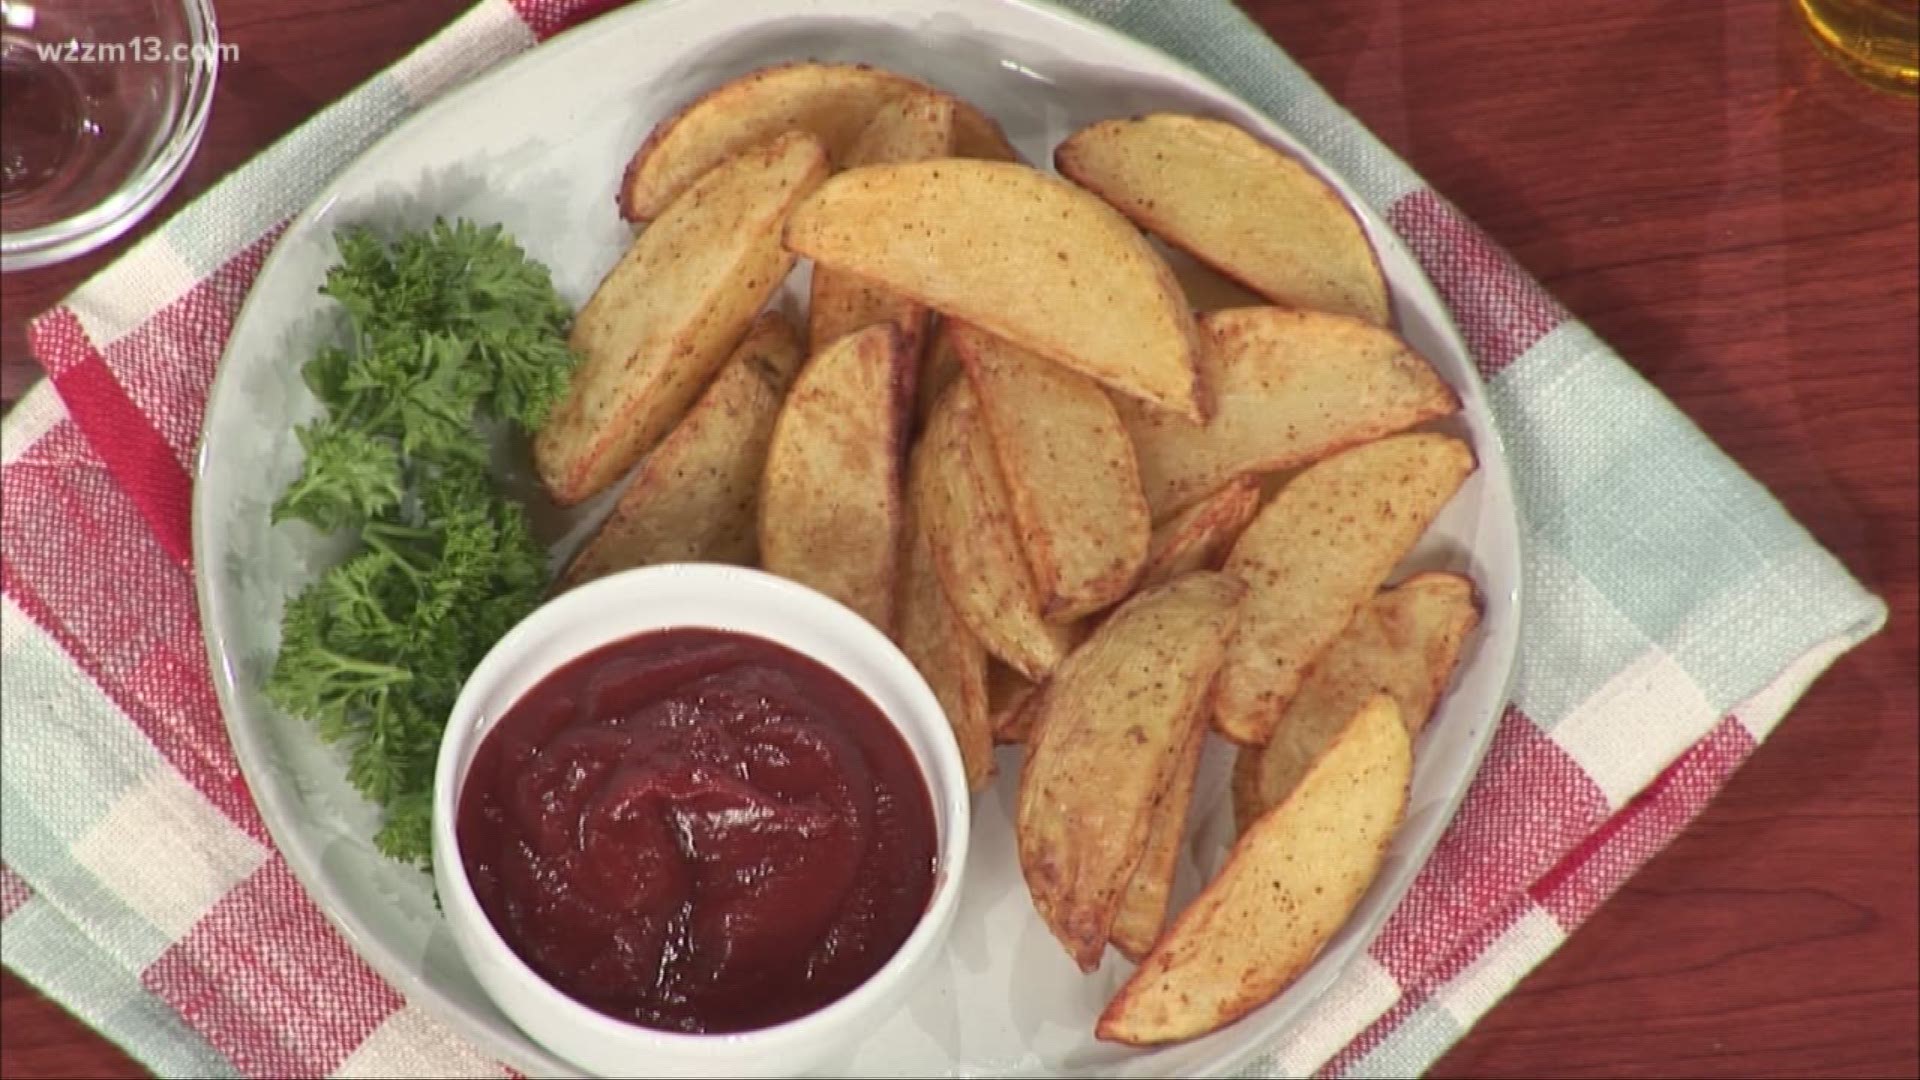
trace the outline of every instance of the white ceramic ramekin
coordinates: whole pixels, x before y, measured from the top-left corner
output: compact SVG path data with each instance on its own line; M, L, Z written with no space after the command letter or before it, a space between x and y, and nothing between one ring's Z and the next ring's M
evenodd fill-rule
M910 662L884 635L851 610L811 589L758 571L718 565L680 564L627 571L580 586L545 604L501 639L470 676L452 711L437 762L432 829L435 874L440 900L458 949L488 994L531 1037L585 1070L608 1076L782 1076L803 1072L871 1030L902 1002L908 985L943 948L958 900L968 846L970 800L959 750L939 703ZM547 983L510 950L481 908L466 876L455 829L458 794L483 736L522 694L569 661L605 645L648 631L684 627L719 629L772 640L826 665L866 693L901 732L929 788L937 836L937 871L927 912L896 954L863 985L815 1013L769 1028L736 1034L694 1035L655 1030L620 1021L581 1004Z

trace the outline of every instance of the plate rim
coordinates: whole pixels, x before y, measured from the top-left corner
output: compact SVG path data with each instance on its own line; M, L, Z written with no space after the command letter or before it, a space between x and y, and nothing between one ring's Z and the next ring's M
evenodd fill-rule
M295 815L279 785L254 783L273 771L255 739L237 736L244 721L223 640L210 619L213 575L204 571L213 545L203 494L211 420L235 369L228 361L241 327L257 314L258 285L290 254L288 246L277 241L261 265L232 321L208 390L206 408L192 453L191 550L197 615L224 730L270 840L309 899L364 963L395 988L406 1004L417 1006L525 1075L586 1076L521 1032L517 1042L477 1020L404 959L373 941L324 870L323 858L295 828ZM1508 496L1515 573L1505 594L1512 631L1496 657L1498 691L1469 744L1470 769L1440 801L1440 824L1408 853L1418 868L1388 894L1378 919L1341 966L1342 971L1370 947L1424 869L1480 771L1511 696L1517 672L1527 544L1505 440L1492 409L1487 384L1445 298L1398 231L1333 168L1286 126L1227 86L1158 45L1049 0L991 0L996 6L1026 9L1148 53L1208 95L1231 104L1285 138L1282 147L1334 188L1376 244L1383 236L1400 247L1414 276L1411 282L1432 298L1436 333L1469 363L1471 378L1455 391L1486 416L1485 434L1493 445L1473 447L1480 470L1495 469ZM606 12L542 41L440 92L356 153L281 230L281 241L315 224L341 197L341 189L365 163L519 68L597 36L654 19L696 0L655 0ZM1194 1073L1208 1078L1236 1071L1273 1048L1274 1023L1246 1046L1223 1054ZM837 13L808 11L813 18L832 19ZM1050 160L1034 166L1049 172Z

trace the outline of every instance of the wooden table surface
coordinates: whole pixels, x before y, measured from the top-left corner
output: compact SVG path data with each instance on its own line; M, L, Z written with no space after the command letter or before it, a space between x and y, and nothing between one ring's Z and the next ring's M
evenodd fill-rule
M1916 107L1847 82L1815 57L1784 0L1452 0L1248 0L1247 9L1337 96L1686 411L1893 608L1890 628L1834 666L1687 834L1662 854L1437 1066L1438 1075L1886 1076L1920 1074L1917 781L1916 581L1919 575L1920 287ZM467 0L216 0L224 35L241 53L222 73L206 144L156 221L454 17ZM7 973L0 1005L0 1076L141 1076L129 1059ZM23 323L127 247L125 242L73 265L5 278L0 363L8 402L37 378Z

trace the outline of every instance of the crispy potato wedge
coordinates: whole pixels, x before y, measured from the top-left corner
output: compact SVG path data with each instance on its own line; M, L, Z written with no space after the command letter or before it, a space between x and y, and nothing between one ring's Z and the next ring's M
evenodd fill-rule
M903 293L1121 391L1199 423L1210 409L1197 369L1197 336L1187 303L1165 261L1125 218L1080 188L1021 164L953 159L859 168L842 173L818 189L787 223L788 248L832 269L847 271Z
M922 430L935 406L950 386L964 375L964 369L953 343L950 320L938 320L922 360L916 387L916 416Z
M1147 588L1195 570L1218 569L1241 532L1259 509L1262 498L1260 482L1256 478L1243 476L1173 517L1152 532L1145 566L1136 587Z
M1134 221L1276 304L1351 315L1381 326L1392 317L1387 286L1376 254L1356 214L1335 189L1296 158L1223 121L1172 114L1155 114L1100 122L1075 133L1056 148L1055 161L1059 172L1108 200Z
M735 153L761 145L791 130L804 131L823 141L834 163L843 163L874 115L891 100L910 94L934 94L953 101L956 152L959 156L1014 161L1019 158L997 123L971 105L902 75L863 65L799 62L760 69L714 88L655 126L629 163L621 185L620 205L623 216L632 221L651 221L706 172Z
M1451 680L1468 636L1480 625L1483 606L1471 579L1459 574L1431 571L1411 576L1371 606L1387 645L1399 656L1417 650L1422 662L1404 669L1403 679L1390 677L1383 684L1395 698L1411 735L1417 737L1431 719ZM1322 665L1330 669L1314 681L1334 693L1341 677L1362 685L1376 677L1365 673L1346 673L1323 657Z
M855 276L823 267L816 270L811 279L809 310L810 349L816 353L845 334L877 322L890 321L902 331L909 354L919 358L931 313L923 304ZM955 99L936 93L915 91L895 98L880 107L848 153L846 167L952 157Z
M1095 1029L1098 1038L1137 1046L1191 1039L1221 1028L1274 997L1298 977L1352 913L1379 872L1392 837L1405 813L1412 766L1410 740L1390 696L1371 696L1315 762L1294 792L1238 840L1221 870L1171 926L1105 1009Z
M1043 617L1065 623L1110 606L1128 594L1146 558L1151 528L1132 447L1110 397L1090 379L966 323L955 322L949 330L978 400L1006 486L1026 557L1039 590Z
M1242 832L1264 812L1284 800L1367 697L1380 692L1391 696L1410 736L1416 736L1429 719L1454 670L1466 637L1479 622L1480 612L1471 580L1454 573L1421 573L1373 598L1313 667L1264 748L1241 748L1236 757L1230 786L1236 821Z
M995 744L1016 744L1025 742L1030 728L1030 716L1025 709L1036 689L1034 684L1012 668L998 661L990 661L987 682L990 720Z
M977 793L991 784L995 771L987 652L960 620L939 579L932 547L922 523L929 482L927 453L917 451L909 468L907 542L900 575L896 638L900 648L926 680L943 707L959 745L970 789Z
M1214 724L1223 735L1242 745L1264 745L1297 692L1306 673L1370 599L1475 467L1472 451L1459 439L1436 433L1410 433L1370 443L1326 459L1299 473L1255 518L1236 543L1225 568L1251 586L1245 613L1219 678L1214 699Z
M894 326L880 324L849 335L807 361L773 429L762 488L758 531L763 569L816 589L844 603L886 633L892 629L904 514L901 451L904 441L904 384L912 363Z
M1034 682L1044 678L1071 650L1076 636L1071 628L1047 622L1041 616L1039 595L1021 549L1009 500L972 387L963 379L955 382L936 407L915 453L926 455L923 510L940 577L960 618L990 653Z
M1208 728L1205 723L1196 723L1162 798L1155 807L1144 852L1134 870L1115 917L1110 936L1111 943L1130 960L1139 963L1151 949L1162 931L1176 874L1180 845L1184 838L1194 786Z
M1017 800L1017 842L1022 870L1037 912L1083 971L1097 968L1122 898L1145 849L1155 809L1185 755L1193 729L1202 724L1207 691L1222 660L1246 589L1240 581L1215 571L1191 574L1128 600L1063 662L1026 708L1035 714Z
M562 400L533 441L534 467L553 499L564 506L576 503L613 483L678 422L727 358L792 265L793 257L779 242L782 224L795 203L828 175L824 147L809 135L794 133L733 158L700 179L684 199L639 235L577 316L569 343L583 358Z
M1143 487L1156 522L1194 503L1240 475L1293 469L1341 449L1386 436L1459 409L1458 396L1418 354L1392 332L1343 316L1259 306L1213 312L1200 318L1202 372L1218 399L1215 415L1203 426L1119 398L1116 403L1136 447Z
M559 584L563 590L623 569L674 562L715 562L751 566L757 561L757 509L768 444L787 389L803 358L797 334L785 316L771 311L762 313L698 402L646 459L607 519L573 558Z

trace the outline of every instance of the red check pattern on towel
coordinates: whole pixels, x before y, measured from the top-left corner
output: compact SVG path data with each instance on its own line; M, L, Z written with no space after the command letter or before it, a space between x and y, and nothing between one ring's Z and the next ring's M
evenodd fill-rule
M114 729L88 734L154 766L130 769L120 803L177 808L196 839L195 878L171 892L185 898L162 908L120 884L154 872L137 851L105 856L86 822L64 827L49 809L32 834L8 832L7 860L31 848L42 881L90 875L133 912L125 940L97 932L111 923L75 902L37 896L29 875L0 864L0 919L66 919L97 941L104 970L126 965L136 986L112 988L115 1003L150 995L179 1019L116 1022L97 986L49 988L161 1072L212 1069L259 1077L336 1074L499 1075L505 1071L430 1017L418 1014L335 933L275 851L234 759L211 683L197 615L190 538L192 463L210 383L242 300L286 222L274 221L172 300L151 307L107 341L95 341L80 309L62 306L32 324L31 343L50 376L8 419L0 488L0 574L11 650L33 650L80 680L74 695L98 695ZM1504 712L1487 759L1439 847L1366 956L1302 1022L1280 1035L1263 1068L1279 1073L1376 1074L1424 1068L1704 807L1809 679L1853 642L1839 641L1807 657L1754 700L1755 717L1726 716L1628 799L1611 798L1592 767L1514 704ZM1471 223L1431 190L1419 185L1392 200L1387 216L1446 298L1490 385L1572 325L1566 312ZM475 69L615 3L585 0L488 0L458 27ZM1194 3L1193 34L1257 36L1225 4ZM1113 0L1089 0L1080 6L1103 18ZM26 971L32 958L21 952L7 962ZM1290 64L1260 36L1275 65Z

